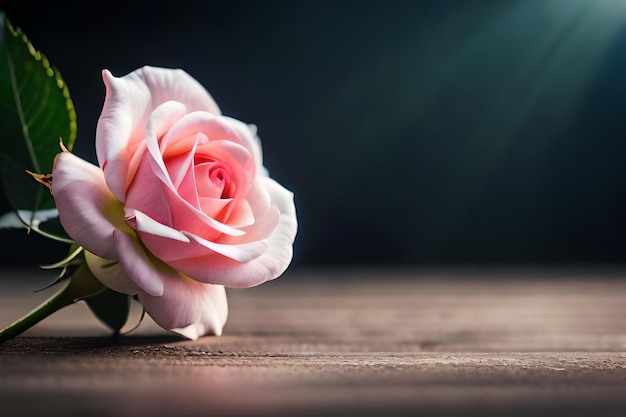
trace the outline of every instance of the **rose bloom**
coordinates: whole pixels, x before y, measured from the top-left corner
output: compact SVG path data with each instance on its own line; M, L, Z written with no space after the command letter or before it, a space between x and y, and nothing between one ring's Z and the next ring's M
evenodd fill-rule
M76 243L84 247L86 261L90 269L101 282L113 290L136 296L149 315L162 327L192 339L208 334L221 334L228 312L225 287L252 287L283 274L292 259L292 245L298 228L292 193L270 178L262 162L261 148L255 127L223 115L209 93L185 71L150 67L144 67L118 79L106 70L102 71L107 94L96 132L96 150L99 168L67 151L58 154L54 163L52 191L63 227Z

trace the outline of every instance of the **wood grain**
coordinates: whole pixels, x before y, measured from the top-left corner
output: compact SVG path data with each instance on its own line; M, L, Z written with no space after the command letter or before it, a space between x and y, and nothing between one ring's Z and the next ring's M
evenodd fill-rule
M230 316L223 336L185 342L162 330L148 319L134 333L116 340L107 336L107 329L94 319L83 304L74 305L45 320L21 337L0 346L0 415L188 416L431 415L436 416L483 415L626 415L626 277L617 271L487 269L409 270L383 268L361 269L293 270L278 280L248 290L229 290ZM6 325L50 294L29 292L44 285L52 278L49 274L28 270L4 270L0 282L0 325Z

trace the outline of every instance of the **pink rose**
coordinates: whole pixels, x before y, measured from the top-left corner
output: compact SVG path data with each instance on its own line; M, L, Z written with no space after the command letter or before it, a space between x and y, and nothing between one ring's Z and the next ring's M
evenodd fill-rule
M60 153L55 160L52 190L62 225L70 236L85 249L87 263L96 277L113 290L137 296L148 314L162 327L194 339L206 334L221 334L227 315L225 287L252 287L283 274L292 259L292 245L298 228L292 193L270 178L262 164L261 148L255 127L223 115L209 93L195 80L182 70L144 67L118 79L106 70L102 72L107 94L96 132L96 149L99 168L67 152Z

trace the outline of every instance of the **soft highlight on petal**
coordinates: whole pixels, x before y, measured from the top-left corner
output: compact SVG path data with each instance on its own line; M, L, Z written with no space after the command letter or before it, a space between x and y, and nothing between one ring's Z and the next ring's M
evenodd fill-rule
M167 101L175 101L181 103L187 107L189 112L198 111L203 111L217 115L221 115L221 112L217 104L209 93L199 82L186 72L181 69L169 69L150 66L145 66L134 71L145 84L150 92L152 100L152 108L156 108L161 104Z
M130 232L130 227L124 223L124 208L120 201L116 199L106 185L102 171L96 166L68 152L61 152L55 159L53 170L53 177L52 192L59 215L61 223L68 234L80 245L89 251L103 258L116 259L116 252L113 236L113 232L118 229Z
M96 129L96 152L99 164L103 169L107 184L113 194L121 201L125 201L125 191L128 179L128 169L130 160L144 134L145 124L151 103L150 91L138 77L132 73L122 78L116 78L107 70L103 70L102 76L106 89L105 101Z
M264 240L259 240L254 242L246 243L239 245L226 245L213 242L187 232L182 231L182 234L200 245L213 252L242 263L248 262L260 256L267 248L268 242Z
M202 255L197 257L168 261L169 264L197 280L204 282L235 288L251 287L279 277L286 269L292 260L293 252L293 243L297 230L297 222L293 194L271 178L264 177L260 179L271 198L273 210L269 211L266 218L260 219L259 227L270 234L264 238L268 245L266 250L257 257L246 262L238 262L234 259L218 258L214 255ZM278 213L277 225L269 232L266 226L273 223L276 213ZM246 235L246 236L254 234L256 223Z
M256 169L256 175L266 176L269 174L263 165L263 160L261 144L259 137L257 135L257 129L256 125L246 124L236 119L225 116L223 118L235 131L241 143L249 149L254 156Z
M102 258L95 255L88 251L84 251L85 260L90 270L99 281L106 286L111 289L118 292L130 295L136 295L140 288L130 279L118 261Z
M114 236L117 253L117 258L131 280L142 290L148 294L154 296L162 296L164 291L163 281L170 275L176 275L176 273L156 259L151 259L150 255L145 251L139 241L128 236L125 232L115 231Z
M126 219L136 231L163 237L169 240L172 240L184 242L190 242L189 238L185 234L185 233L167 226L154 220L140 211L127 209L126 212Z
M162 327L193 340L209 334L220 335L227 319L228 313L228 308L225 289L221 286L199 283L183 275L175 276L170 275L164 281L164 292L162 296L155 297L141 291L138 295L139 300L152 319Z

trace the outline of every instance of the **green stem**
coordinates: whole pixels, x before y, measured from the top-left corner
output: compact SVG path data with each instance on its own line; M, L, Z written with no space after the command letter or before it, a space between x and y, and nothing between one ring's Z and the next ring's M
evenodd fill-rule
M73 301L67 297L66 286L65 288L37 307L29 313L12 324L0 332L0 344L1 344L19 335L52 314L64 307L73 303Z
M72 275L69 281L65 287L35 309L0 332L0 344L1 344L19 335L44 319L62 308L103 291L106 287L97 280L86 265L82 264Z

